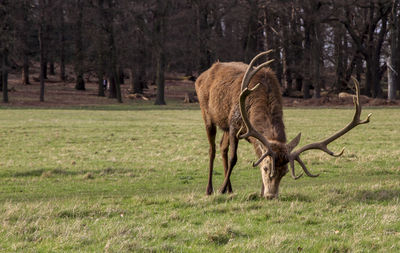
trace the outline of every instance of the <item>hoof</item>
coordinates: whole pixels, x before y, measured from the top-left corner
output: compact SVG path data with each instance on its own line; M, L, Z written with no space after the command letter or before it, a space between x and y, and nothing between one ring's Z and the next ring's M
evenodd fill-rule
M274 199L278 199L278 194L264 194L264 198L271 200Z
M219 190L220 195L221 194L225 194L227 190L226 187L221 187Z
M228 192L229 194L233 193L232 187L230 181L228 184Z

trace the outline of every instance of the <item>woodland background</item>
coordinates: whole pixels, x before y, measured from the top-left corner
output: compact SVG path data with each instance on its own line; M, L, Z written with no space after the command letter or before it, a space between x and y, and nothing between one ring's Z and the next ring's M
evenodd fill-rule
M193 79L217 61L242 61L248 63L257 53L269 49L275 49L272 58L277 60L271 65L282 85L282 95L289 96L300 95L305 98L318 98L325 92L349 91L352 85L348 83L352 74L361 82L362 94L376 98L397 99L400 86L400 0L361 0L353 1L281 0L111 0L1 0L0 5L0 47L1 69L0 87L3 93L3 102L7 102L9 94L7 84L9 73L21 73L21 83L28 86L33 78L40 80L40 101L44 101L47 75L56 75L63 81L74 81L76 90L85 90L85 76L94 76L98 82L98 96L108 96L122 102L120 84L129 79L130 93L141 93L151 84L157 85L155 104L164 104L165 73L176 73L183 78ZM40 63L40 73L38 77L30 75L30 70L35 63ZM103 79L109 79L110 89L105 93L103 87ZM67 72L68 65L73 72Z

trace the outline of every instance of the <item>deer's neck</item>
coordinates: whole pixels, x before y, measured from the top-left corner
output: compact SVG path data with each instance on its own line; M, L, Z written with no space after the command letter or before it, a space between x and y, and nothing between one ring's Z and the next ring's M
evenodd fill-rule
M258 131L271 142L275 142L286 143L286 139L285 128L283 121L283 116L282 109L280 105L273 106L255 106L251 108L249 114L251 122L256 129Z

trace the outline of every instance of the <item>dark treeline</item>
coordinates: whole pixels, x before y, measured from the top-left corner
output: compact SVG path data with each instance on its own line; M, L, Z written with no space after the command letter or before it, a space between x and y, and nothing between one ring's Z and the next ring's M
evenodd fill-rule
M40 100L44 101L45 83L48 75L58 75L62 81L74 80L76 90L85 90L85 75L95 75L99 81L98 96L105 96L102 84L104 78L110 81L110 89L107 95L122 102L120 84L124 82L124 75L128 75L132 93L142 93L149 83L155 83L157 87L156 104L164 104L164 72L177 72L187 76L196 76L217 61L248 61L259 52L275 48L272 57L276 60L272 65L282 85L282 90L285 95L301 94L304 98L320 97L323 90L337 92L350 89L349 81L352 74L361 81L363 94L374 97L387 97L394 100L400 87L400 0L341 0L337 1L297 0L142 0L1 0L0 5L0 59L1 69L0 87L3 92L3 102L8 101L7 87L8 73L13 70L21 72L21 82L26 85L31 84L30 68L34 62L40 62L40 81L41 87ZM73 76L68 76L65 66L73 66Z

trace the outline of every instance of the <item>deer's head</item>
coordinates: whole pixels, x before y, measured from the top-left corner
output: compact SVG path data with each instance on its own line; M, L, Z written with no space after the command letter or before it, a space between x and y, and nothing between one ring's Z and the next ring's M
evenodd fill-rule
M252 61L251 61L243 78L241 88L241 92L239 102L240 111L244 125L247 130L247 133L237 136L240 138L247 138L251 137L258 140L262 154L257 161L253 163L253 166L259 166L260 168L263 182L262 195L267 198L277 198L279 194L279 185L282 178L289 170L288 167L290 166L291 175L295 179L301 178L302 174L296 176L295 171L295 161L301 166L306 175L312 177L316 177L319 175L310 173L303 161L300 158L300 154L308 150L315 149L321 150L332 156L338 157L342 155L344 150L336 154L328 149L327 145L345 134L358 125L368 123L371 115L370 113L365 120L360 120L361 110L361 106L359 100L359 84L357 80L353 78L356 94L353 99L355 107L355 113L351 122L347 124L344 128L325 139L321 141L309 144L295 150L300 141L301 132L289 143L285 143L268 140L265 136L258 132L250 122L246 110L245 102L247 96L258 88L260 84L255 85L252 89L247 88L253 76L264 67L270 64L274 60L270 60L254 68L256 60L262 56L269 54L272 50L258 54ZM241 133L241 128L238 133Z

